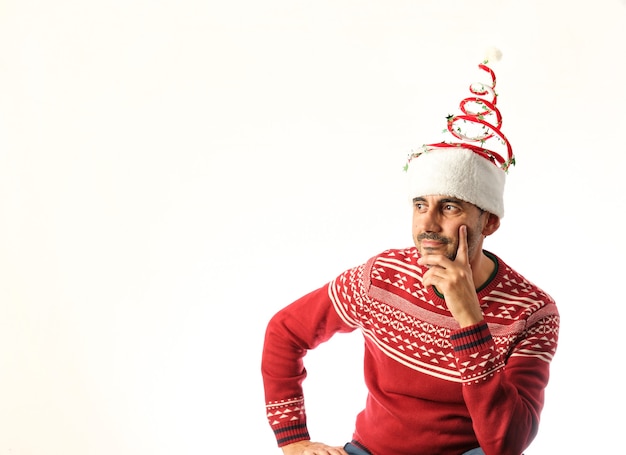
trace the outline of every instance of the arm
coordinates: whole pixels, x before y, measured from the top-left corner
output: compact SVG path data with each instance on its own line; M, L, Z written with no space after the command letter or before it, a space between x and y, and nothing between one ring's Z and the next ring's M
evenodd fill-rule
M335 311L328 293L328 284L321 288L299 299L273 316L267 326L262 356L262 373L264 384L268 421L275 434L279 447L286 447L284 454L308 454L309 452L296 451L297 447L286 448L289 444L310 439L307 427L302 384L307 375L303 360L307 351L314 348L338 332L347 332L355 329L342 321Z
M508 360L504 358L504 354L496 352L495 345L488 328L484 322L455 331L451 337L463 381L463 395L472 419L475 433L484 452L488 455L518 455L529 446L536 435L544 399L544 390L549 380L549 363L556 349L559 319L555 309L551 305L544 309L545 315L526 328Z

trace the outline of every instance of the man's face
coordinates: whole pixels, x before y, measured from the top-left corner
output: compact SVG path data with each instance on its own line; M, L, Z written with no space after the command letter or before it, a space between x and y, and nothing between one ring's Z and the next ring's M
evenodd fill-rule
M482 251L483 230L487 221L488 213L481 210L474 205L453 197L443 196L424 196L413 199L413 225L412 232L414 242L421 256L432 254L441 254L454 261L456 255L459 241L458 236L459 228L462 224L467 226L469 261Z

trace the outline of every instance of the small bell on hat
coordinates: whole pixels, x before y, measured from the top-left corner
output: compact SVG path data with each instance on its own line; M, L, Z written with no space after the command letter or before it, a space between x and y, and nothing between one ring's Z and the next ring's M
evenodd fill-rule
M490 59L497 61L502 55L498 48L491 48L487 57L478 67L490 77L489 83L479 82L472 83L469 88L471 95L460 102L461 114L447 116L447 125L446 132L453 136L451 140L422 146L419 151L411 153L404 168L408 175L410 199L428 195L448 195L471 203L502 218L504 214L503 194L506 174L511 166L515 165L515 160L510 143L501 131L502 117L497 107L496 79L494 71L488 66Z

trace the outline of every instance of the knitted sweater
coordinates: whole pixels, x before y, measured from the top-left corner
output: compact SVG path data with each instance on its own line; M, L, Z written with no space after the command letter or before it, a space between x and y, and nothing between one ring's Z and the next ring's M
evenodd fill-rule
M557 347L559 316L553 299L494 255L485 251L497 264L494 274L477 293L483 311L484 322L461 329L451 315L441 294L435 288L422 286L423 268L417 264L419 254L414 247L402 250L388 250L359 266L346 271L331 282L292 303L274 316L267 327L262 360L262 367L268 420L280 446L309 438L302 387L306 374L303 359L306 352L338 333L360 329L365 339L364 370L368 393L365 408L357 415L353 439L375 455L457 455L480 445L486 455L520 455L536 435L549 376L549 366Z

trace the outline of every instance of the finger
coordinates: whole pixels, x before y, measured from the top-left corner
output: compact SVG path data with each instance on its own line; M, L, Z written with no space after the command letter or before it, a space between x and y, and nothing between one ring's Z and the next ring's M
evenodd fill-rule
M425 271L422 277L422 284L425 286L438 286L444 278L445 270L442 266L434 265Z
M469 262L468 250L467 233L467 226L461 225L459 228L459 237L458 244L457 253L455 261L460 261L465 263Z

